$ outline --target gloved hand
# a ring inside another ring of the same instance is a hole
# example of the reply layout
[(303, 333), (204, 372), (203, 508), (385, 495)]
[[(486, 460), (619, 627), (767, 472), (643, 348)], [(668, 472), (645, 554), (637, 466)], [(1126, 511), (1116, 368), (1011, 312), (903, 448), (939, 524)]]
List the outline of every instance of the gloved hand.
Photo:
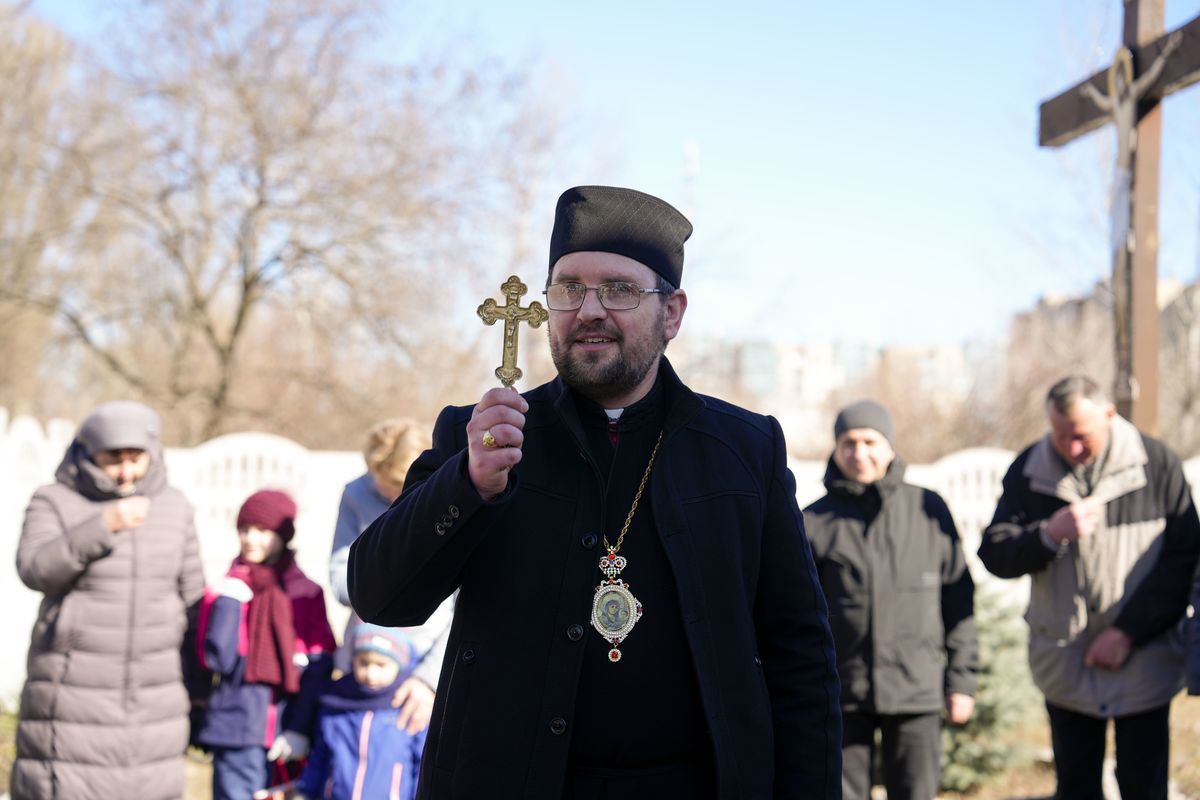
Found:
[(253, 592), (249, 586), (242, 580), (238, 578), (230, 576), (225, 576), (215, 587), (218, 593), (222, 596), (229, 597), (243, 603), (249, 602), (253, 597)]
[(281, 759), (286, 762), (302, 759), (307, 755), (310, 749), (310, 741), (308, 737), (296, 732), (286, 730), (277, 736), (267, 752), (267, 762), (273, 762)]

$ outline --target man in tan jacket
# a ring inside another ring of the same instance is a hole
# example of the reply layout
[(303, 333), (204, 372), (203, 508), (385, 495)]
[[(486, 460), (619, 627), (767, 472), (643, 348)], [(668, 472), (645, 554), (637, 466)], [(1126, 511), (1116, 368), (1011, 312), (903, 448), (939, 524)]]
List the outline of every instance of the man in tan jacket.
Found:
[(1019, 454), (1003, 481), (1003, 494), (978, 552), (988, 570), (1003, 578), (1031, 575), (1031, 596), (1028, 610), (1030, 667), (1035, 682), (1046, 697), (1060, 798), (1102, 798), (1101, 773), (1109, 718), (1115, 722), (1117, 778), (1123, 798), (1167, 798), (1170, 699), (1183, 687), (1182, 626), (1192, 573), (1200, 550), (1200, 522), (1178, 457), (1161, 442), (1142, 433), (1119, 415), (1094, 380), (1072, 375), (1051, 387), (1045, 404), (1051, 432)]

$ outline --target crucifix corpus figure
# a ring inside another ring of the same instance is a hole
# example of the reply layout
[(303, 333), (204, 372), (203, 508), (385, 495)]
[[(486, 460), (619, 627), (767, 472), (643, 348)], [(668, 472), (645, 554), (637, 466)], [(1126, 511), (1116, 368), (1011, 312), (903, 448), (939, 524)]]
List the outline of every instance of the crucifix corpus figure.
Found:
[(1133, 288), (1132, 259), (1137, 242), (1131, 225), (1134, 158), (1137, 146), (1138, 104), (1161, 76), (1168, 59), (1181, 43), (1181, 31), (1176, 31), (1166, 39), (1164, 47), (1149, 68), (1135, 80), (1132, 52), (1126, 46), (1119, 49), (1108, 71), (1108, 92), (1104, 95), (1090, 83), (1082, 85), (1081, 93), (1114, 122), (1117, 138), (1116, 161), (1110, 198), (1110, 220), (1114, 334), (1117, 398), (1130, 401), (1137, 396), (1137, 384), (1132, 365), (1133, 337), (1132, 303)]
[(477, 313), (486, 325), (492, 325), (499, 319), (504, 319), (504, 340), (501, 366), (496, 368), (495, 373), (505, 387), (511, 388), (514, 382), (523, 376), (523, 371), (517, 367), (518, 339), (518, 324), (523, 321), (536, 328), (543, 322), (548, 321), (548, 311), (537, 301), (532, 301), (528, 307), (520, 307), (520, 298), (528, 292), (528, 287), (514, 274), (500, 287), (506, 299), (505, 305), (500, 306), (491, 298), (486, 299), (477, 309)]
[(1114, 121), (1117, 138), (1116, 165), (1111, 198), (1112, 245), (1115, 255), (1118, 251), (1132, 249), (1133, 243), (1129, 240), (1133, 157), (1137, 146), (1137, 116), (1138, 104), (1161, 75), (1169, 57), (1179, 46), (1182, 36), (1181, 31), (1176, 31), (1168, 37), (1162, 50), (1150, 67), (1135, 81), (1132, 52), (1125, 46), (1120, 49), (1108, 71), (1108, 92), (1104, 95), (1090, 83), (1082, 86), (1081, 93)]
[(1147, 433), (1156, 430), (1158, 343), (1157, 268), (1158, 237), (1157, 233), (1161, 100), (1200, 80), (1200, 16), (1169, 33), (1162, 34), (1162, 0), (1125, 0), (1123, 43), (1112, 64), (1040, 105), (1039, 145), (1060, 147), (1112, 121), (1117, 135), (1116, 165), (1111, 194), (1111, 241), (1115, 368), (1113, 395), (1117, 411)]

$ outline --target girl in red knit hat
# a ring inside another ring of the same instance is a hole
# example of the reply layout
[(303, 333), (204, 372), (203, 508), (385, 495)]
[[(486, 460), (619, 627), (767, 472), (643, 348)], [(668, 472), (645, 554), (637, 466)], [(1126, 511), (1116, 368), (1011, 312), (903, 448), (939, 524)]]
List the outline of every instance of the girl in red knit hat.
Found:
[(315, 698), (330, 678), (335, 640), (327, 618), (323, 590), (299, 569), (289, 544), (295, 533), (296, 504), (287, 493), (264, 489), (247, 498), (236, 517), (240, 551), (222, 582), (207, 594), (201, 612), (201, 659), (218, 676), (197, 740), (213, 752), (213, 800), (242, 800), (280, 779), (272, 764), (303, 758), (309, 745), (307, 737), (293, 731), (312, 731)]

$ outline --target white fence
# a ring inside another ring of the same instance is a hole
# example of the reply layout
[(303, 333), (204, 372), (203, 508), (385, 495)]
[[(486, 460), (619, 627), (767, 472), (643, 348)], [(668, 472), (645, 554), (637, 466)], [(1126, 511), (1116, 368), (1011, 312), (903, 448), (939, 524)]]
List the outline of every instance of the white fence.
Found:
[[(288, 490), (299, 503), (295, 544), (299, 564), (309, 576), (323, 585), (328, 583), (328, 557), (342, 486), (364, 470), (361, 455), (356, 452), (310, 451), (289, 440), (272, 435), (248, 432), (223, 436), (191, 449), (170, 449), (165, 453), (170, 483), (185, 492), (194, 505), (206, 577), (211, 581), (221, 576), (238, 550), (233, 520), (241, 503), (252, 491), (266, 487)], [(14, 704), (24, 678), (25, 653), (41, 595), (23, 587), (13, 567), (26, 502), (37, 487), (49, 482), (74, 433), (74, 424), (56, 419), (43, 426), (29, 417), (10, 418), (0, 407), (0, 530), (0, 551), (10, 560), (0, 584), (4, 647), (0, 649), (0, 703)], [(974, 558), (981, 530), (990, 520), (1000, 488), (1000, 481), (1014, 454), (1000, 449), (972, 449), (955, 453), (933, 464), (910, 466), (907, 479), (940, 492), (954, 513), (977, 582), (990, 580)], [(824, 462), (793, 462), (801, 507), (821, 496)], [(334, 631), (340, 634), (347, 612), (326, 594)], [(1184, 464), (1192, 486), (1200, 475), (1199, 457)], [(1024, 583), (1005, 582), (1003, 587), (1016, 598), (1026, 590)]]

